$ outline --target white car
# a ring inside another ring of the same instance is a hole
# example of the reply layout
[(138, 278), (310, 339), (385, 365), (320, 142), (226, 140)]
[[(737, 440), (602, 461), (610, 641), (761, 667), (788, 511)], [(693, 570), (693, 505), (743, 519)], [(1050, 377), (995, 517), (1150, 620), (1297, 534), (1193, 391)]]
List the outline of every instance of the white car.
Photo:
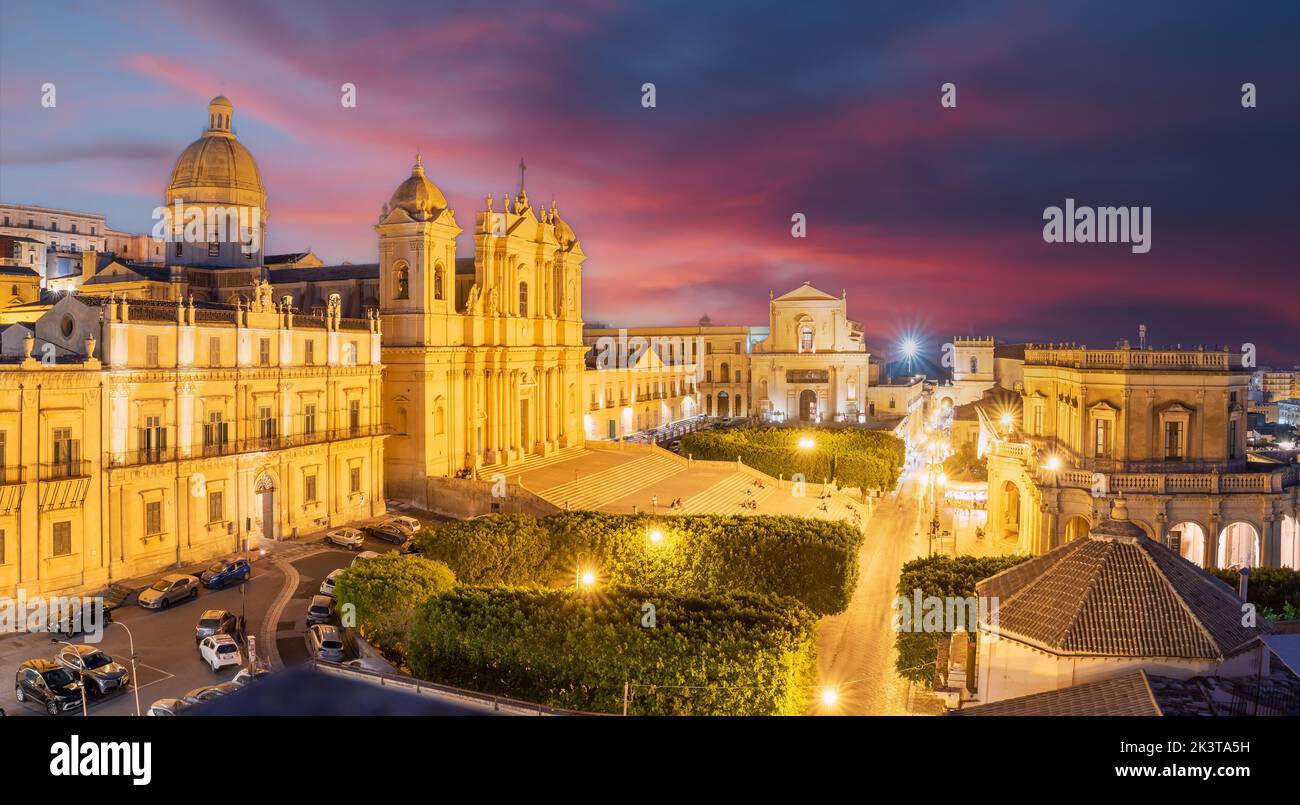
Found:
[(326, 624), (317, 624), (311, 626), (308, 631), (308, 642), (312, 655), (317, 659), (334, 662), (342, 662), (344, 658), (344, 645), (342, 637), (338, 629), (332, 625)]
[(354, 566), (359, 562), (366, 559), (378, 558), (381, 555), (377, 552), (371, 551), (364, 551), (356, 555), (350, 566)]
[(200, 656), (211, 668), (214, 673), (225, 666), (243, 666), (243, 659), (239, 647), (229, 635), (223, 634), (219, 634), (206, 637), (200, 642), (199, 647)]
[(387, 519), (395, 523), (409, 531), (412, 535), (418, 533), (423, 527), (421, 523), (416, 519), (411, 516), (393, 516)]
[(341, 568), (330, 572), (320, 585), (320, 594), (332, 597), (335, 595), (335, 587), (337, 578), (346, 570)]
[(360, 549), (364, 542), (364, 536), (361, 531), (353, 528), (340, 528), (327, 533), (325, 539), (326, 541), (345, 548), (354, 549)]

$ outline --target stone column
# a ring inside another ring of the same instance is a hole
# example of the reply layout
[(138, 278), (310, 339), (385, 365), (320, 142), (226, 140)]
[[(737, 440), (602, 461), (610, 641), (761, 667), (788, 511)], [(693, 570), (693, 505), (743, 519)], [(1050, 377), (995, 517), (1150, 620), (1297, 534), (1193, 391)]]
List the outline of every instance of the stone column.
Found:
[(495, 407), (497, 400), (497, 394), (495, 386), (495, 372), (488, 370), (483, 378), (485, 402), (485, 412), (484, 433), (487, 463), (494, 463), (497, 459), (498, 442), (496, 436), (496, 430), (497, 417), (495, 411)]

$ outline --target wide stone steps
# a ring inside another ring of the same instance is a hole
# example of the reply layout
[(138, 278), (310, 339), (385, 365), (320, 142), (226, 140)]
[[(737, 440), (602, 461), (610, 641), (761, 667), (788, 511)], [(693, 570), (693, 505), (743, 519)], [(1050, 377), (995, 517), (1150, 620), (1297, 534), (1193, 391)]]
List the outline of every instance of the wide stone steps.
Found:
[[(736, 473), (711, 486), (703, 491), (683, 501), (680, 512), (690, 514), (746, 514), (755, 513), (753, 509), (743, 508), (740, 504), (749, 500), (754, 500), (760, 504), (774, 493), (775, 489), (770, 484), (761, 490), (753, 488), (754, 479), (748, 475)], [(747, 495), (746, 490), (753, 490), (753, 495)]]
[(478, 477), (482, 480), (490, 480), (495, 473), (504, 473), (508, 478), (513, 478), (528, 472), (571, 460), (592, 452), (582, 447), (568, 447), (546, 456), (532, 455), (528, 456), (524, 462), (507, 466), (499, 463), (483, 465), (478, 468)]
[(679, 473), (685, 471), (686, 467), (672, 456), (651, 454), (549, 488), (538, 493), (542, 497), (561, 508), (578, 509), (595, 509), (629, 495)]

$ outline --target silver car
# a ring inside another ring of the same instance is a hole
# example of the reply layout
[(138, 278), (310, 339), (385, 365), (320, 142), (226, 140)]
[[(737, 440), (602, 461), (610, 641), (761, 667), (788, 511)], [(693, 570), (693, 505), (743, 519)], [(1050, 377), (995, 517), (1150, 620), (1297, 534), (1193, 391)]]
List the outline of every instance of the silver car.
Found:
[(318, 624), (310, 627), (308, 631), (308, 642), (313, 658), (334, 662), (342, 662), (344, 658), (344, 646), (341, 634), (336, 627), (326, 624)]
[(358, 550), (363, 546), (364, 540), (364, 536), (361, 531), (353, 528), (340, 528), (327, 533), (325, 537), (326, 541), (342, 547), (351, 549)]
[(130, 683), (130, 674), (126, 667), (116, 662), (108, 655), (97, 647), (90, 645), (80, 644), (64, 646), (55, 659), (59, 664), (79, 675), (85, 682), (88, 692), (101, 697), (126, 686)]
[(330, 572), (322, 582), (319, 591), (320, 594), (325, 596), (334, 597), (338, 577), (346, 570), (341, 568)]
[(157, 581), (148, 589), (141, 592), (138, 597), (138, 602), (141, 607), (149, 609), (164, 609), (174, 603), (185, 600), (196, 598), (199, 592), (200, 582), (198, 578), (191, 575), (181, 574), (170, 574)]
[(312, 598), (307, 611), (307, 621), (309, 625), (326, 624), (332, 620), (335, 608), (334, 600), (328, 596), (322, 595), (317, 595)]

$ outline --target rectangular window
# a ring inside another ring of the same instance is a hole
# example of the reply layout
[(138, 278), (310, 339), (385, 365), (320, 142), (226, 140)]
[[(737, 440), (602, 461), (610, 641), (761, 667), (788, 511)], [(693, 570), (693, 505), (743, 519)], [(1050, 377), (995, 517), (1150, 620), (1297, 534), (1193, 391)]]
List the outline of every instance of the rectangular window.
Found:
[(1227, 452), (1229, 460), (1237, 458), (1237, 422), (1234, 420), (1229, 423), (1228, 430), (1228, 437)]
[(267, 439), (274, 438), (276, 432), (272, 406), (261, 406), (259, 409), (259, 433), (262, 439)]
[(228, 441), (228, 424), (224, 420), (224, 414), (220, 411), (209, 411), (208, 420), (204, 424), (203, 436), (204, 446), (210, 448), (220, 447), (226, 445)]
[(263, 366), (269, 366), (271, 363), (271, 342), (269, 338), (262, 338), (259, 342), (259, 363)]
[(7, 467), (7, 432), (3, 431), (0, 431), (0, 473)]
[(166, 431), (162, 424), (161, 417), (157, 415), (151, 415), (144, 418), (139, 434), (139, 447), (142, 461), (155, 462), (163, 460), (166, 447)]
[(360, 421), (361, 415), (360, 400), (349, 400), (349, 426), (351, 430), (356, 431), (360, 429)]
[(145, 517), (145, 533), (149, 536), (154, 536), (162, 533), (162, 504), (160, 501), (146, 502)]
[(317, 500), (317, 476), (313, 474), (304, 476), (304, 499), (306, 503), (315, 503)]
[(314, 434), (316, 431), (316, 422), (317, 408), (316, 404), (307, 404), (305, 407), (303, 434)]
[(208, 257), (218, 257), (220, 254), (220, 241), (210, 240), (207, 245), (207, 253)]
[(1179, 421), (1166, 422), (1165, 431), (1165, 460), (1181, 460), (1183, 456), (1183, 423)]
[(69, 556), (72, 552), (72, 530), (70, 521), (54, 522), (52, 529), (52, 552), (53, 556)]
[(215, 367), (221, 366), (221, 339), (218, 337), (211, 337), (209, 341), (209, 360), (210, 366)]
[(361, 490), (361, 467), (351, 467), (349, 477), (349, 486), (351, 494), (358, 494)]
[(57, 465), (64, 465), (69, 467), (80, 461), (80, 440), (72, 438), (72, 428), (57, 428), (52, 431), (53, 439), (53, 463)]
[(174, 251), (175, 257), (183, 257), (183, 241), (177, 240), (175, 243), (175, 249)]
[(304, 344), (304, 365), (311, 366), (315, 365), (315, 343), (314, 339), (308, 339)]
[(1109, 457), (1111, 453), (1111, 433), (1110, 428), (1111, 424), (1110, 420), (1101, 419), (1096, 421), (1095, 426), (1095, 457)]
[(146, 336), (146, 366), (155, 368), (159, 366), (159, 337), (154, 335)]
[(0, 566), (6, 564), (6, 552), (5, 533), (3, 529), (0, 529)]
[(217, 523), (224, 520), (224, 493), (220, 491), (211, 491), (208, 496), (208, 519), (209, 523)]

